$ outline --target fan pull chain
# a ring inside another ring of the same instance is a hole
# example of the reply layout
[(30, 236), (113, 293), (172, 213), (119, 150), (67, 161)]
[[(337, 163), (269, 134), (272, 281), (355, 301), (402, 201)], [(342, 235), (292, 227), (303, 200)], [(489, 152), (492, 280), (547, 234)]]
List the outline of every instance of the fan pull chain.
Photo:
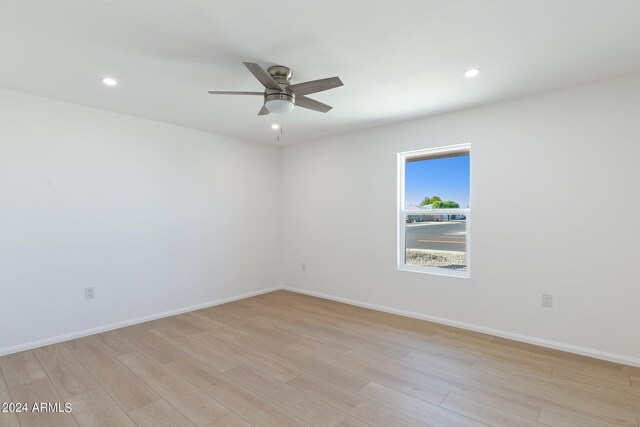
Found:
[(282, 112), (278, 115), (279, 133), (276, 138), (276, 141), (279, 142), (280, 140), (280, 136), (283, 135), (282, 122)]

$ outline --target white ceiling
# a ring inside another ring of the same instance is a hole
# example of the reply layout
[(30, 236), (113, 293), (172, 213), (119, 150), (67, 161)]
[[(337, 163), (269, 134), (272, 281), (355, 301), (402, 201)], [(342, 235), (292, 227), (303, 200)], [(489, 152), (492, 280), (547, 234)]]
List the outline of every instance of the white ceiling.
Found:
[[(521, 96), (640, 71), (640, 0), (329, 0), (315, 1), (293, 0), (52, 0), (0, 0), (0, 87), (256, 141), (276, 143), (276, 132), (270, 129), (274, 116), (256, 116), (263, 100), (259, 97), (208, 96), (207, 90), (261, 91), (261, 86), (243, 65), (242, 61), (258, 62), (265, 67), (279, 63), (294, 69), (293, 83), (338, 75), (345, 86), (310, 96), (335, 107), (326, 114), (298, 108), (283, 117), (284, 134), (279, 144), (299, 142)], [(115, 89), (101, 85), (99, 78), (107, 75), (116, 77), (120, 83)], [(465, 68), (481, 67), (481, 76), (472, 80), (462, 77)]]

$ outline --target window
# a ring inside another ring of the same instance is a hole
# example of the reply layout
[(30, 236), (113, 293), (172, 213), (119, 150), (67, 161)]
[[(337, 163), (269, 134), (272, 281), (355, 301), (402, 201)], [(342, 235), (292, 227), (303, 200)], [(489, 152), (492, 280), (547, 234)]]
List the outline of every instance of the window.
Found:
[(470, 148), (468, 144), (398, 153), (398, 270), (420, 272), (469, 278), (470, 272), (470, 157)]

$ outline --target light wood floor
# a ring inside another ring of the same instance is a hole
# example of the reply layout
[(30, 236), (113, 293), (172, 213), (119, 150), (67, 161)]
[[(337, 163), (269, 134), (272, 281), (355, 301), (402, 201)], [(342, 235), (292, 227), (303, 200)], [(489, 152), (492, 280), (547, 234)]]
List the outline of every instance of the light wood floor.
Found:
[(283, 291), (273, 293), (0, 358), (0, 402), (70, 402), (73, 409), (70, 414), (0, 414), (0, 425), (85, 426), (101, 425), (118, 426), (224, 426), (357, 425), (393, 426), (406, 425), (457, 426), (637, 426), (640, 415), (640, 369), (596, 360), (470, 332)]

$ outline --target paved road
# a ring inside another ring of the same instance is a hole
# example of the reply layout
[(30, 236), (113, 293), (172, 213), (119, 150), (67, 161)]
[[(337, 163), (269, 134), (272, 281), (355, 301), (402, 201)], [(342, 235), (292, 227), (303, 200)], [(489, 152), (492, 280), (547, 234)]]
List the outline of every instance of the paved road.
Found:
[(466, 249), (466, 226), (464, 222), (454, 221), (448, 222), (444, 222), (407, 224), (406, 231), (406, 248), (458, 251), (464, 252)]

